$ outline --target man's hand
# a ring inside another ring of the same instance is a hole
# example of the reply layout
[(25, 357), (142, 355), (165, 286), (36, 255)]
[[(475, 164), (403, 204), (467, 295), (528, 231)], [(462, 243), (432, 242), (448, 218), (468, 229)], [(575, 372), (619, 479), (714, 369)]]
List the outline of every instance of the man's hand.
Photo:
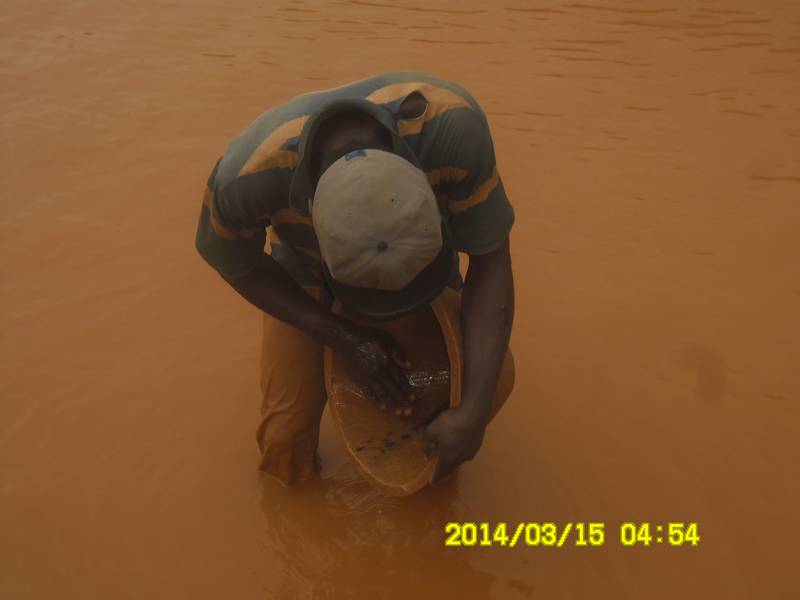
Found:
[(506, 354), (513, 320), (514, 295), (509, 243), (507, 238), (498, 248), (486, 254), (471, 257), (463, 292), (461, 316), (464, 356), (461, 403), (459, 407), (447, 410), (433, 421), (426, 432), (426, 451), (430, 455), (438, 449), (438, 464), (433, 480), (439, 480), (465, 461), (473, 458), (481, 446), (486, 425), (492, 410), (492, 404), (501, 367)]
[(411, 364), (389, 334), (377, 329), (349, 323), (342, 335), (342, 341), (337, 349), (346, 355), (353, 375), (374, 402), (383, 409), (389, 408), (396, 415), (411, 415), (413, 395), (407, 378), (401, 369), (409, 369)]
[(384, 404), (398, 414), (410, 415), (412, 396), (408, 381), (401, 368), (408, 369), (411, 365), (389, 334), (376, 329), (355, 324), (324, 309), (292, 279), (285, 270), (268, 255), (263, 255), (257, 266), (249, 273), (241, 277), (227, 280), (234, 289), (251, 303), (265, 312), (305, 332), (344, 355), (350, 360), (353, 374), (360, 378), (360, 382), (378, 405)]
[(485, 419), (477, 417), (463, 407), (455, 407), (447, 410), (440, 415), (428, 426), (425, 436), (425, 450), (429, 457), (438, 451), (438, 460), (436, 470), (433, 477), (433, 482), (437, 482), (449, 474), (462, 463), (473, 458), (481, 446), (485, 429)]

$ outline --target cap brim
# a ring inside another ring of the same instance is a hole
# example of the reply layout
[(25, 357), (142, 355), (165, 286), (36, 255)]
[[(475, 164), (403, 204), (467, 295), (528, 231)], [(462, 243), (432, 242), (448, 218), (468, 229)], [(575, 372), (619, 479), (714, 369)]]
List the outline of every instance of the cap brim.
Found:
[(442, 249), (430, 264), (424, 269), (403, 289), (396, 291), (391, 291), (347, 285), (333, 279), (327, 267), (323, 262), (322, 269), (327, 283), (336, 298), (348, 312), (358, 317), (381, 320), (403, 316), (432, 301), (442, 292), (450, 280), (457, 262), (447, 229), (443, 222), (442, 226), (443, 242)]

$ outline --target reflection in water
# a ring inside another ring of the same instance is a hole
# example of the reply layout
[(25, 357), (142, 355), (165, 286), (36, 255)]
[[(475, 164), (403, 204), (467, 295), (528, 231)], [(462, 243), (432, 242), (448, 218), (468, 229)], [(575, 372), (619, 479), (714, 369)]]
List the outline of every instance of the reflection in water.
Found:
[(265, 520), (266, 543), (276, 555), (281, 568), (271, 567), (278, 579), (272, 589), (281, 598), (375, 598), (394, 597), (405, 589), (426, 590), (443, 598), (460, 590), (467, 591), (476, 598), (487, 598), (494, 577), (470, 565), (470, 553), (457, 548), (444, 548), (444, 524), (455, 518), (458, 499), (457, 476), (407, 498), (390, 498), (377, 491), (347, 464), (331, 477), (308, 481), (293, 488), (285, 488), (270, 478), (264, 477), (261, 505)]

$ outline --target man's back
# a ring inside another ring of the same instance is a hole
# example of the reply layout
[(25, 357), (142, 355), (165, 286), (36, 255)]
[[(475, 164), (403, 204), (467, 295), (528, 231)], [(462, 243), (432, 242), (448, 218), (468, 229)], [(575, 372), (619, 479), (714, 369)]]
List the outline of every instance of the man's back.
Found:
[[(209, 178), (195, 244), (201, 255), (225, 277), (235, 277), (250, 272), (263, 252), (267, 227), (271, 226), (270, 238), (273, 257), (304, 287), (318, 287), (320, 282), (319, 247), (307, 210), (290, 204), (289, 194), (293, 177), (300, 158), (299, 151), (303, 129), (311, 115), (330, 102), (342, 98), (363, 98), (387, 108), (395, 117), (396, 128), (416, 156), (440, 202), (440, 209), (452, 233), (455, 247), (461, 251), (478, 254), (493, 249), (505, 238), (513, 222), (513, 211), (506, 197), (495, 166), (493, 147), (485, 116), (476, 100), (458, 84), (416, 71), (401, 71), (381, 74), (331, 89), (299, 95), (280, 105), (266, 111), (229, 144)], [(408, 115), (398, 112), (405, 99), (418, 94), (425, 100), (421, 114)]]

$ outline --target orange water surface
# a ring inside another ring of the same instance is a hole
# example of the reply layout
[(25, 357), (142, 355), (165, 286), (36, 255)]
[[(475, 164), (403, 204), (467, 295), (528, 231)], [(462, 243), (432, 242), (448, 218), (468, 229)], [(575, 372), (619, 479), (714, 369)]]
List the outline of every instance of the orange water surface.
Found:
[[(0, 585), (0, 599), (215, 598), (255, 599), (800, 598), (797, 564), (800, 519), (800, 3), (793, 0), (608, 0), (408, 1), (5, 0), (0, 8), (0, 160)], [(383, 497), (358, 476), (327, 415), (323, 418), (321, 479), (287, 491), (257, 472), (259, 316), (195, 254), (193, 239), (206, 177), (225, 144), (265, 109), (303, 92), (336, 86), (389, 69), (418, 69), (459, 82), (472, 92), (489, 114), (501, 174), (518, 217), (511, 239), (518, 303), (512, 343), (517, 365), (516, 389), (488, 431), (481, 454), (448, 483), (403, 500)], [(444, 548), (447, 521), (605, 522), (607, 539), (602, 547)], [(697, 547), (621, 546), (618, 527), (625, 522), (697, 522), (701, 539)]]

